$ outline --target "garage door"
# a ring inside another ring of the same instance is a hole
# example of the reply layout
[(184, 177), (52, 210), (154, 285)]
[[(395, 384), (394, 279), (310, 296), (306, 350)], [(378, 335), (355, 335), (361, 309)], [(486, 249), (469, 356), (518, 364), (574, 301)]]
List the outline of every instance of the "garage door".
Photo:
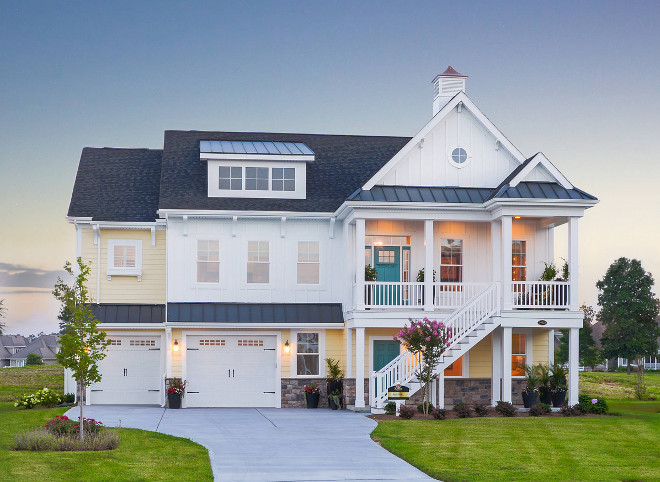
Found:
[(91, 386), (90, 404), (135, 404), (158, 405), (162, 403), (160, 390), (162, 373), (161, 366), (161, 337), (125, 336), (110, 336), (111, 342), (107, 349), (107, 356), (99, 363), (102, 381)]
[(186, 377), (188, 381), (186, 397), (187, 407), (275, 407), (279, 392), (276, 388), (277, 353), (275, 336), (240, 336), (232, 335), (194, 336), (188, 335), (186, 342)]

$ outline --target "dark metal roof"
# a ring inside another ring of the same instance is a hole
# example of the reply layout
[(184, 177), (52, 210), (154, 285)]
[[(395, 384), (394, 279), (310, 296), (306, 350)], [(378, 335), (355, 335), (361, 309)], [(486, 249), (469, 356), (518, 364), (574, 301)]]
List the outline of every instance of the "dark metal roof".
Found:
[(333, 323), (342, 324), (344, 320), (340, 303), (309, 303), (305, 304), (297, 303), (168, 303), (168, 322), (202, 322), (225, 323), (275, 323), (286, 324), (309, 323)]
[(348, 199), (352, 201), (371, 201), (394, 202), (420, 202), (443, 203), (483, 203), (493, 191), (489, 188), (434, 187), (396, 186), (375, 186), (369, 190), (359, 190), (349, 197)]
[(147, 304), (143, 305), (135, 304), (95, 304), (90, 306), (93, 315), (102, 323), (134, 323), (138, 324), (147, 323), (161, 323), (165, 322), (165, 304)]
[(516, 187), (504, 186), (498, 191), (494, 192), (490, 199), (502, 198), (533, 199), (562, 199), (585, 200), (597, 200), (597, 198), (577, 188), (567, 189), (557, 183), (543, 182), (520, 182)]
[(202, 140), (200, 143), (200, 152), (205, 153), (253, 154), (286, 155), (314, 155), (314, 152), (303, 143), (299, 142), (264, 142), (236, 140), (218, 141), (212, 141)]

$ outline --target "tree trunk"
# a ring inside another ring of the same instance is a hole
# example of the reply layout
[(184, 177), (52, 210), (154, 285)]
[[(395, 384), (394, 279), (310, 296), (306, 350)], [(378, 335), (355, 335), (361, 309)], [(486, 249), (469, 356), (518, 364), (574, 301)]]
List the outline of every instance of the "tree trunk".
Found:
[(631, 360), (629, 359), (627, 359), (627, 374), (630, 375), (631, 373)]
[(80, 421), (79, 425), (80, 431), (80, 439), (83, 440), (84, 438), (84, 428), (83, 407), (83, 398), (84, 388), (84, 384), (81, 380), (80, 385), (80, 395), (79, 399), (80, 417)]

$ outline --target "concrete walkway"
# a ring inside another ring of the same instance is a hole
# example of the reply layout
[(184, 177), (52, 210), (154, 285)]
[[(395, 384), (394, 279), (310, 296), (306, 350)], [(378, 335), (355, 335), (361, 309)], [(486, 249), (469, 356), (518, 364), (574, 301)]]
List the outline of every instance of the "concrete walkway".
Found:
[[(215, 480), (299, 481), (304, 480), (360, 480), (364, 481), (401, 480), (433, 480), (424, 474), (370, 440), (370, 434), (377, 423), (361, 414), (345, 411), (294, 409), (194, 409), (171, 410), (158, 407), (126, 406), (85, 406), (85, 417), (97, 419), (108, 425), (143, 429), (188, 438), (208, 448)], [(71, 418), (77, 419), (78, 412), (75, 408), (66, 413)]]

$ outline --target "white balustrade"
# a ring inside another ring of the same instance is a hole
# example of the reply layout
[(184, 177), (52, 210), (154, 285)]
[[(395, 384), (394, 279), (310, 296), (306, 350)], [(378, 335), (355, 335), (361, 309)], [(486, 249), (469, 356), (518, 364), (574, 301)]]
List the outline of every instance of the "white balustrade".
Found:
[(424, 304), (424, 284), (420, 282), (387, 282), (369, 281), (365, 283), (365, 298), (364, 302), (366, 308), (401, 308), (405, 309), (412, 308), (423, 308)]
[(570, 302), (570, 287), (569, 282), (563, 281), (512, 281), (511, 286), (512, 304), (514, 308), (527, 308), (568, 309)]
[(433, 286), (434, 308), (444, 308), (455, 309), (460, 307), (488, 287), (491, 283), (464, 283), (442, 282), (435, 282)]

